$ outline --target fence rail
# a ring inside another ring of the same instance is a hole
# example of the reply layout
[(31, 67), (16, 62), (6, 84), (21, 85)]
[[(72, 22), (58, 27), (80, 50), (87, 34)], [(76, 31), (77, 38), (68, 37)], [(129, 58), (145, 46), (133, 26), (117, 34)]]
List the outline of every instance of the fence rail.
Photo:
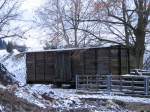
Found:
[(127, 76), (109, 75), (80, 75), (76, 75), (76, 89), (79, 90), (101, 91), (104, 91), (109, 93), (112, 92), (116, 92), (125, 94), (130, 95), (137, 95), (150, 96), (150, 77), (148, 76)]

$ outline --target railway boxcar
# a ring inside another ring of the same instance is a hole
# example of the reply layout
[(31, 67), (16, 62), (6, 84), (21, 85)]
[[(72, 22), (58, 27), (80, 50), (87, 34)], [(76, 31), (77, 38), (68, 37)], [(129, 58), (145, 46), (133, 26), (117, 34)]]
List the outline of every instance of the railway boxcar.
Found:
[(104, 47), (86, 48), (79, 48), (59, 49), (53, 49), (48, 51), (44, 51), (26, 52), (26, 62), (27, 72), (26, 70), (27, 76), (27, 83), (70, 83), (75, 82), (75, 77), (77, 74), (80, 75), (96, 75), (94, 74), (101, 75), (107, 75), (111, 74), (118, 75), (125, 74), (130, 72), (131, 71), (129, 70), (134, 68), (134, 57), (132, 56), (130, 50), (122, 46), (112, 46), (108, 47)]

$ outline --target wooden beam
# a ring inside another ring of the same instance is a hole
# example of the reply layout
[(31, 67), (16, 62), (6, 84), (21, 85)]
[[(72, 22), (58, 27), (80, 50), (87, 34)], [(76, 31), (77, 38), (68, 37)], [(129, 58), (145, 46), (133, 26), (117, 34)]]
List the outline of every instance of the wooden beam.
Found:
[(34, 62), (35, 70), (34, 68), (35, 72), (33, 73), (35, 73), (34, 77), (35, 75), (35, 82), (36, 80), (36, 53), (34, 53)]
[(118, 70), (120, 76), (122, 73), (121, 60), (121, 46), (118, 46)]
[(97, 74), (97, 66), (98, 66), (97, 62), (97, 58), (98, 52), (97, 54), (97, 49), (95, 47), (95, 74)]

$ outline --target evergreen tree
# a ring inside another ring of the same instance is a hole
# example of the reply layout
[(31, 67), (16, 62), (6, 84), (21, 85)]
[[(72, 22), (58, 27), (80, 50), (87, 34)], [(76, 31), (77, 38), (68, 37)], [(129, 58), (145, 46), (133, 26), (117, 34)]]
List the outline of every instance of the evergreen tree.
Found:
[(1, 39), (0, 40), (0, 49), (3, 49), (3, 43)]
[(7, 45), (7, 44), (3, 39), (3, 46), (5, 50)]
[(12, 42), (8, 42), (7, 46), (6, 47), (7, 52), (12, 53), (13, 49), (13, 45)]
[(6, 47), (6, 42), (4, 40), (0, 39), (0, 49), (5, 49)]

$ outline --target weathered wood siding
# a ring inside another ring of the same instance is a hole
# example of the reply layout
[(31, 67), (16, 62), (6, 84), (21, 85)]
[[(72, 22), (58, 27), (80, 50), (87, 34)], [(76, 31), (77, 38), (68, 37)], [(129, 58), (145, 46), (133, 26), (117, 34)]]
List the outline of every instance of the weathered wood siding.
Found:
[(27, 53), (26, 58), (26, 67), (27, 67), (26, 71), (27, 77), (27, 81), (31, 81), (31, 82), (36, 80), (35, 77), (36, 77), (35, 68), (36, 68), (35, 65), (35, 53)]
[[(113, 74), (116, 75), (125, 74), (129, 72), (130, 67), (134, 67), (133, 61), (132, 63), (134, 56), (130, 56), (129, 58), (128, 49), (118, 46), (114, 46), (116, 47), (95, 48), (85, 49), (75, 49), (56, 51), (34, 52), (27, 52), (26, 55), (27, 76), (27, 82), (30, 83), (47, 83), (45, 82), (51, 83), (55, 83), (59, 82), (66, 83), (74, 82), (75, 80), (75, 76), (76, 74), (83, 75), (96, 75), (94, 74), (103, 75)], [(129, 62), (133, 64), (129, 64), (129, 63)]]
[(55, 63), (56, 65), (56, 54), (58, 53), (54, 52), (45, 52), (45, 81), (54, 81), (52, 80), (56, 78), (55, 74), (56, 72), (56, 68), (55, 70), (56, 66)]
[(97, 62), (96, 60), (97, 64), (97, 74), (110, 74), (111, 72), (111, 60), (109, 47), (108, 49), (106, 48), (102, 49), (98, 49), (97, 52)]

